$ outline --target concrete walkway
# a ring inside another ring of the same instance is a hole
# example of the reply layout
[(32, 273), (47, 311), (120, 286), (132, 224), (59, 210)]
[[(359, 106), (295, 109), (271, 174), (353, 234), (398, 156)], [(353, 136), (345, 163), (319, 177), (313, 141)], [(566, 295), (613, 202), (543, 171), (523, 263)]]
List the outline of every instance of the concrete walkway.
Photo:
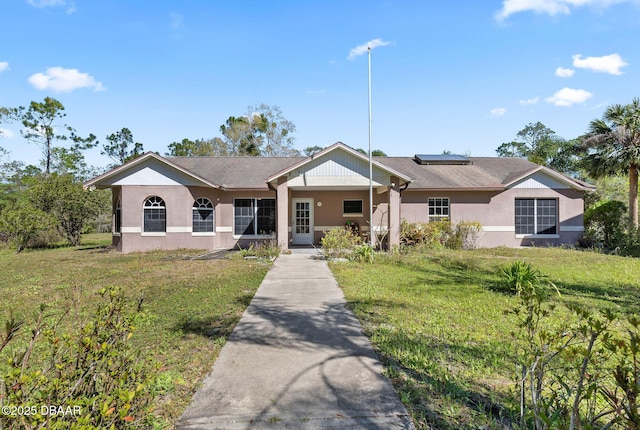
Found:
[(405, 408), (400, 402), (389, 381), (381, 374), (382, 368), (358, 321), (346, 307), (344, 297), (325, 261), (308, 252), (280, 256), (266, 276), (249, 306), (221, 352), (211, 372), (176, 425), (177, 429), (410, 429), (414, 428)]

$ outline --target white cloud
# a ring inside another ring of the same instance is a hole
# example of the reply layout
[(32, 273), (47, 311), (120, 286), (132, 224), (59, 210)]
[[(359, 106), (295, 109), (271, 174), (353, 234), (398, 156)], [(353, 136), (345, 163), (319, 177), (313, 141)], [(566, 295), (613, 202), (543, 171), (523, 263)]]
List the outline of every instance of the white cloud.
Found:
[(28, 82), (32, 84), (35, 88), (42, 90), (50, 90), (58, 92), (70, 92), (77, 89), (84, 88), (92, 88), (96, 91), (101, 91), (105, 90), (101, 82), (96, 81), (95, 78), (87, 73), (82, 73), (75, 69), (67, 69), (60, 67), (52, 67), (47, 69), (46, 73), (36, 73), (28, 78)]
[(33, 6), (38, 8), (51, 7), (59, 6), (63, 6), (66, 4), (66, 0), (28, 0), (28, 3)]
[(392, 42), (384, 41), (379, 38), (367, 42), (352, 49), (349, 53), (348, 60), (353, 60), (359, 56), (367, 53), (368, 49), (369, 48), (373, 49), (377, 47), (390, 45)]
[(0, 128), (0, 137), (7, 138), (11, 138), (15, 136), (15, 134), (10, 130), (2, 128)]
[(571, 13), (571, 9), (584, 6), (590, 6), (602, 9), (614, 4), (627, 2), (638, 3), (638, 0), (503, 0), (503, 4), (502, 9), (495, 13), (496, 20), (504, 20), (512, 14), (529, 11), (540, 14), (546, 14), (553, 16), (560, 14), (567, 15)]
[(501, 117), (505, 115), (507, 111), (506, 108), (502, 107), (498, 108), (495, 108), (490, 110), (490, 115), (495, 118), (497, 118)]
[(66, 7), (66, 14), (73, 14), (76, 10), (75, 3), (65, 0), (26, 0), (29, 4), (37, 8), (58, 7)]
[(556, 106), (562, 106), (567, 107), (577, 103), (582, 103), (591, 98), (593, 94), (585, 90), (579, 89), (572, 89), (566, 87), (556, 92), (553, 96), (544, 99), (549, 103), (553, 104)]
[(600, 57), (588, 57), (584, 58), (579, 54), (573, 56), (573, 66), (579, 68), (589, 69), (596, 72), (608, 73), (614, 75), (622, 75), (623, 73), (620, 69), (628, 65), (620, 56), (618, 53)]
[(0, 73), (4, 71), (9, 70), (9, 63), (7, 62), (0, 62)]
[(566, 78), (574, 76), (575, 70), (561, 67), (560, 67), (558, 67), (555, 72), (555, 76)]
[(523, 105), (533, 105), (538, 103), (539, 101), (539, 97), (535, 97), (533, 98), (532, 98), (524, 100), (524, 99), (519, 101), (520, 104)]

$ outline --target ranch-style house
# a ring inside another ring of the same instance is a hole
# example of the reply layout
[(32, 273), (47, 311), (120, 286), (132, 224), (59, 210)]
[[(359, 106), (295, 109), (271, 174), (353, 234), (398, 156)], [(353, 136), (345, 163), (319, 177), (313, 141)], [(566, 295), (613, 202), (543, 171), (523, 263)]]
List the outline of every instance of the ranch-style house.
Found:
[(583, 193), (593, 190), (592, 186), (521, 158), (469, 157), (450, 155), (417, 155), (413, 157), (373, 157), (373, 220), (369, 219), (369, 158), (339, 141), (309, 157), (167, 157), (149, 152), (85, 183), (86, 188), (111, 188), (113, 197), (112, 233), (114, 246), (121, 252), (186, 248), (213, 250), (248, 245), (259, 240), (275, 239), (283, 249), (298, 245), (318, 244), (325, 231), (337, 226), (350, 225), (367, 234), (372, 228), (375, 233), (386, 236), (389, 247), (400, 243), (400, 222), (428, 222), (446, 219), (452, 222), (475, 221), (483, 225), (478, 242), (481, 247), (572, 244), (579, 240), (583, 232)]

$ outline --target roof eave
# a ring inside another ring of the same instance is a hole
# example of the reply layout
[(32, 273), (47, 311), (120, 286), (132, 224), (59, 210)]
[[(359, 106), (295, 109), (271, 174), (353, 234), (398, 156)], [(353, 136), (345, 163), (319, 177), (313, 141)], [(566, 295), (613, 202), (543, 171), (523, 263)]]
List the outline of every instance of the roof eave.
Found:
[(408, 187), (407, 190), (414, 191), (427, 191), (446, 192), (469, 191), (504, 191), (505, 187), (500, 185), (501, 186), (489, 186), (467, 187)]

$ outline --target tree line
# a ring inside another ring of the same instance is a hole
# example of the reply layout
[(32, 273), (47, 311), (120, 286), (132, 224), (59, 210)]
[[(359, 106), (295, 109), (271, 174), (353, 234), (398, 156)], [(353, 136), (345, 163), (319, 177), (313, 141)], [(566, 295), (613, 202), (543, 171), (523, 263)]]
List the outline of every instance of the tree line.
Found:
[[(101, 145), (95, 135), (81, 136), (66, 121), (65, 107), (57, 99), (46, 97), (42, 102), (32, 101), (28, 107), (0, 107), (0, 123), (16, 122), (24, 126), (20, 133), (27, 141), (40, 147), (43, 153), (40, 166), (29, 165), (14, 159), (0, 145), (0, 239), (11, 242), (20, 250), (39, 241), (50, 242), (42, 237), (45, 232), (54, 230), (71, 244), (78, 245), (81, 233), (93, 222), (93, 228), (110, 228), (110, 194), (96, 191), (91, 194), (82, 189), (82, 181), (102, 173), (104, 169), (88, 165), (83, 153), (88, 149), (101, 146), (101, 153), (112, 161), (111, 168), (136, 158), (144, 153), (144, 145), (134, 139), (132, 131), (125, 127), (107, 136)], [(581, 180), (595, 183), (599, 190), (586, 196), (585, 220), (588, 224), (585, 239), (588, 245), (612, 249), (620, 248), (620, 244), (640, 255), (640, 233), (638, 229), (638, 174), (640, 163), (640, 98), (634, 98), (630, 104), (608, 106), (602, 117), (591, 121), (584, 135), (567, 141), (540, 122), (530, 123), (518, 132), (514, 141), (500, 144), (496, 150), (499, 157), (521, 157)], [(279, 107), (262, 104), (249, 107), (244, 115), (230, 117), (219, 127), (220, 137), (194, 139), (185, 138), (178, 142), (168, 143), (166, 156), (308, 156), (323, 149), (317, 145), (300, 150), (294, 148), (296, 125), (285, 117)], [(373, 156), (387, 156), (383, 151), (373, 150)]]

